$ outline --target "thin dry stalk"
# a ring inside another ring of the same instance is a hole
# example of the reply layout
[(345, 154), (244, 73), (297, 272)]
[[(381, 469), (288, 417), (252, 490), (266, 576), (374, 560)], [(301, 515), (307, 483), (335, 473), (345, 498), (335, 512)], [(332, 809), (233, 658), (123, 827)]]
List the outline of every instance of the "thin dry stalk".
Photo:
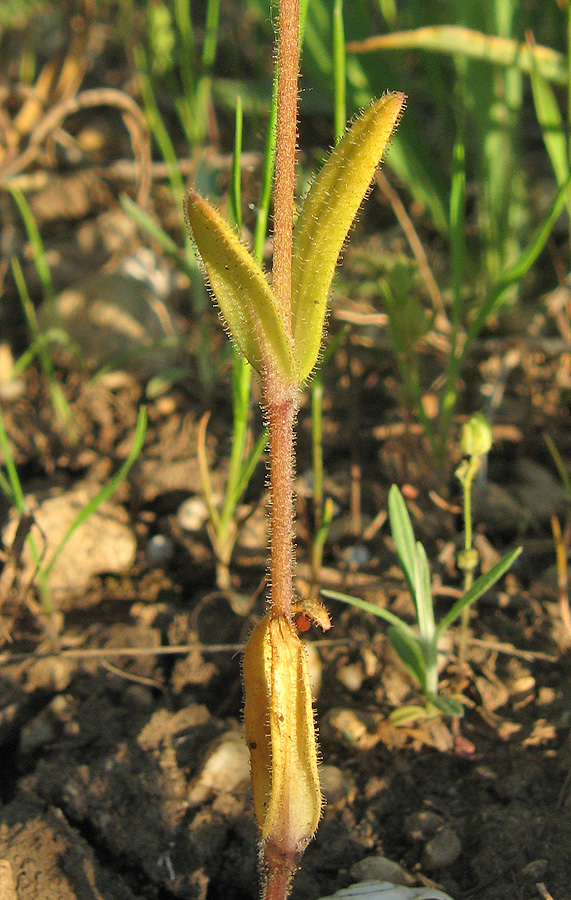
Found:
[(442, 333), (450, 333), (451, 327), (445, 309), (441, 293), (433, 274), (421, 241), (411, 220), (400, 198), (383, 173), (378, 170), (375, 176), (376, 183), (389, 202), (415, 257), (426, 288), (437, 316), (437, 325)]

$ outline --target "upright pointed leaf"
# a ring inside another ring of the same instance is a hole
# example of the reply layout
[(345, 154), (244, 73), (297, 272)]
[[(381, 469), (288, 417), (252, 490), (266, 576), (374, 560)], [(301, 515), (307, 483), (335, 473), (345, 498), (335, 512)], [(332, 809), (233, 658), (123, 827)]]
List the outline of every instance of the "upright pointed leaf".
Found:
[(398, 122), (405, 100), (403, 93), (387, 93), (362, 113), (334, 150), (316, 178), (304, 202), (294, 230), (292, 281), (292, 319), (294, 350), (298, 378), (301, 382), (309, 375), (317, 360), (321, 343), (328, 296), (336, 264), (349, 230), (372, 180), (392, 132)]
[(389, 517), (392, 536), (408, 587), (416, 605), (416, 581), (415, 577), (416, 561), (416, 544), (411, 522), (405, 502), (400, 491), (396, 485), (392, 485), (389, 491), (388, 501)]
[(452, 607), (439, 623), (436, 629), (435, 636), (437, 641), (443, 635), (455, 619), (459, 617), (463, 610), (472, 604), (500, 579), (505, 572), (510, 568), (522, 551), (523, 547), (519, 546), (507, 554), (486, 573), (480, 576), (472, 586)]
[(295, 379), (291, 343), (273, 293), (260, 267), (229, 225), (205, 199), (191, 191), (186, 202), (187, 224), (199, 252), (213, 292), (228, 330), (245, 357), (259, 373), (270, 367), (272, 372), (288, 380)]
[(415, 559), (415, 585), (416, 589), (415, 598), (419, 628), (422, 638), (427, 641), (431, 641), (433, 637), (435, 628), (430, 573), (426, 552), (421, 542), (417, 540)]

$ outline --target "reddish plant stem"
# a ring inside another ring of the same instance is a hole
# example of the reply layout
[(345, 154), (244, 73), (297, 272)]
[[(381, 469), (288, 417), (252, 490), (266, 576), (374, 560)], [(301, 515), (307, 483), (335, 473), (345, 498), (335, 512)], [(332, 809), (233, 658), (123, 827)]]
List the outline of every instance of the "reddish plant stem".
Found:
[(270, 529), (271, 539), (270, 576), (271, 580), (270, 595), (272, 609), (275, 614), (291, 618), (293, 601), (294, 549), (293, 519), (294, 515), (294, 466), (293, 449), (297, 388), (277, 383), (272, 378), (267, 378), (265, 388), (270, 444)]
[(297, 136), (298, 82), (299, 58), (299, 0), (279, 0), (277, 62), (278, 69), (275, 178), (274, 201), (273, 289), (286, 324), (291, 330), (291, 286), (292, 240), (294, 212), (295, 160)]
[(288, 897), (291, 890), (291, 883), (297, 867), (294, 861), (289, 865), (276, 862), (268, 861), (268, 869), (264, 889), (263, 900), (283, 900)]
[[(278, 87), (274, 205), (273, 289), (286, 326), (291, 334), (292, 252), (297, 124), (299, 50), (299, 0), (279, 0), (277, 51)], [(293, 514), (294, 457), (293, 453), (297, 392), (296, 385), (284, 383), (267, 370), (264, 380), (264, 389), (270, 439), (270, 518), (271, 550), (270, 565), (271, 585), (270, 596), (273, 613), (291, 618), (293, 597), (294, 551)]]

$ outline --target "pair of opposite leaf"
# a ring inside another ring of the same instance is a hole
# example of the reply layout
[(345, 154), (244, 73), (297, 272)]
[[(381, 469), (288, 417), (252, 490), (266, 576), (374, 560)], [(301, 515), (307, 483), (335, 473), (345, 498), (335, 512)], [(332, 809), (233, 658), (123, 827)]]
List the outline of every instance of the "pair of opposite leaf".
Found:
[(187, 223), (205, 268), (208, 279), (226, 325), (238, 347), (254, 368), (262, 375), (270, 373), (291, 384), (300, 385), (311, 373), (319, 356), (330, 288), (338, 258), (352, 223), (374, 176), (391, 134), (398, 122), (405, 100), (404, 94), (394, 92), (385, 94), (358, 117), (334, 150), (315, 179), (303, 203), (294, 228), (292, 266), (292, 323), (285, 323), (270, 284), (261, 268), (230, 226), (205, 199), (191, 191), (186, 204)]

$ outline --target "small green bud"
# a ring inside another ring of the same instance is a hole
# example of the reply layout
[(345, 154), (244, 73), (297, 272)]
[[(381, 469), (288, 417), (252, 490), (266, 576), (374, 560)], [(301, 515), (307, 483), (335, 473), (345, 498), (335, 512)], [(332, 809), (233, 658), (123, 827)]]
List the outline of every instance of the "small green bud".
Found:
[(458, 568), (466, 572), (473, 572), (477, 567), (479, 558), (478, 551), (473, 548), (462, 550), (458, 555), (457, 560)]
[(465, 456), (472, 457), (481, 457), (488, 453), (492, 445), (492, 430), (490, 424), (484, 415), (480, 413), (475, 413), (463, 427), (461, 445), (462, 452)]

